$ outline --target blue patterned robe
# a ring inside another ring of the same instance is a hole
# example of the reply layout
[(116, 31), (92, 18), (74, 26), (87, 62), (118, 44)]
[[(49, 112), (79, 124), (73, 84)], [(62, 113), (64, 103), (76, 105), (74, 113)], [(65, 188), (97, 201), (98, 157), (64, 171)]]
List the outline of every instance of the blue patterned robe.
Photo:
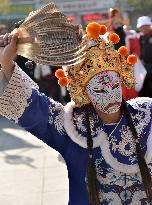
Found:
[[(6, 81), (2, 72), (0, 74), (1, 81), (0, 114), (16, 122), (48, 145), (59, 152), (63, 157), (67, 166), (69, 181), (69, 205), (89, 205), (88, 198), (86, 172), (87, 160), (88, 156), (86, 139), (87, 135), (85, 115), (85, 110), (75, 107), (74, 101), (64, 106), (50, 99), (43, 94), (39, 93), (37, 85), (16, 65), (14, 72), (6, 87)], [(100, 205), (144, 205), (148, 204), (137, 162), (135, 151), (135, 144), (126, 120), (126, 116), (124, 114), (117, 124), (103, 124), (93, 109), (90, 121), (92, 134), (94, 145), (93, 156), (97, 171), (98, 182), (100, 190)], [(138, 98), (128, 102), (128, 108), (130, 112), (139, 137), (139, 141), (143, 151), (150, 170), (152, 171), (152, 133), (151, 129), (152, 119), (152, 99), (148, 98)]]

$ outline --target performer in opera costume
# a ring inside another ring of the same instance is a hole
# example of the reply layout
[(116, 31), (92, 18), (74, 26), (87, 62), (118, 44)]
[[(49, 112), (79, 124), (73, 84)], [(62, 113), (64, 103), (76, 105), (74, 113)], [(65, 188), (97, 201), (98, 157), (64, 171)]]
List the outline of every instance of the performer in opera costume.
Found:
[(38, 86), (25, 74), (13, 60), (16, 54), (16, 46), (18, 34), (9, 34), (0, 37), (4, 43), (5, 47), (0, 56), (0, 61), (2, 68), (0, 72), (0, 114), (17, 123), (31, 133), (51, 147), (59, 152), (63, 157), (67, 166), (69, 179), (69, 205), (139, 205), (152, 204), (152, 185), (151, 181), (152, 167), (152, 99), (148, 98), (139, 98), (126, 102), (122, 98), (121, 83), (130, 88), (134, 87), (135, 83), (132, 64), (136, 63), (136, 58), (133, 54), (127, 57), (127, 50), (124, 46), (117, 51), (113, 49), (113, 44), (117, 43), (119, 39), (118, 34), (110, 34), (108, 43), (101, 37), (106, 31), (106, 27), (95, 23), (90, 23), (87, 27), (87, 32), (86, 37), (88, 45), (84, 59), (76, 64), (64, 67), (56, 71), (56, 76), (59, 80), (60, 85), (67, 85), (71, 95), (72, 101), (64, 106), (47, 97), (43, 94), (39, 92)]

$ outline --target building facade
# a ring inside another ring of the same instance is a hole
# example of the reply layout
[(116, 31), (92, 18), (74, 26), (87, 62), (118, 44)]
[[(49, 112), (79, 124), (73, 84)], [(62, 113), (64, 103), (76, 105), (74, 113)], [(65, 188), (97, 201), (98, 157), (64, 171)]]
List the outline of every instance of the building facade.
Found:
[[(108, 8), (113, 7), (115, 7), (117, 2), (116, 0), (86, 0), (54, 0), (53, 2), (57, 5), (59, 9), (65, 13), (68, 17), (70, 19), (78, 23), (82, 24), (84, 28), (88, 23), (92, 21), (96, 21), (100, 23), (104, 23), (107, 19), (107, 14)], [(7, 23), (14, 22), (20, 20), (24, 18), (28, 15), (28, 13), (45, 5), (51, 2), (48, 0), (0, 0), (0, 19), (1, 23), (2, 21)]]

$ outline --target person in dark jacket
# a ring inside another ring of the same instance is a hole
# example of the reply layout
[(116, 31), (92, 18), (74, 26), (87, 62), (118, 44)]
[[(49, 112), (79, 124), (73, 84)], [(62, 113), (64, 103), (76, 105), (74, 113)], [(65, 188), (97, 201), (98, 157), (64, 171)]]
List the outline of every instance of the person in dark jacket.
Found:
[(36, 64), (32, 61), (28, 61), (30, 60), (24, 57), (23, 56), (17, 55), (15, 59), (15, 61), (26, 74), (34, 81), (35, 81), (34, 74), (35, 66)]
[(108, 26), (109, 32), (114, 32), (118, 34), (120, 38), (120, 40), (116, 45), (115, 43), (114, 47), (117, 51), (121, 46), (125, 46), (125, 39), (126, 35), (124, 30), (123, 28), (124, 24), (123, 22), (123, 18), (119, 10), (115, 8), (110, 8), (108, 12), (109, 19), (108, 22)]

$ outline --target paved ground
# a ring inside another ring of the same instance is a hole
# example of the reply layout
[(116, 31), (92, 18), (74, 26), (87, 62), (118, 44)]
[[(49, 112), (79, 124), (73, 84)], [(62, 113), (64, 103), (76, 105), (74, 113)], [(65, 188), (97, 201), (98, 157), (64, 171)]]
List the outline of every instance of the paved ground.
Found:
[(48, 147), (42, 142), (13, 123), (10, 122), (4, 118), (0, 117), (0, 205), (68, 205), (68, 179), (67, 175), (66, 166), (62, 163), (58, 161), (58, 153)]

